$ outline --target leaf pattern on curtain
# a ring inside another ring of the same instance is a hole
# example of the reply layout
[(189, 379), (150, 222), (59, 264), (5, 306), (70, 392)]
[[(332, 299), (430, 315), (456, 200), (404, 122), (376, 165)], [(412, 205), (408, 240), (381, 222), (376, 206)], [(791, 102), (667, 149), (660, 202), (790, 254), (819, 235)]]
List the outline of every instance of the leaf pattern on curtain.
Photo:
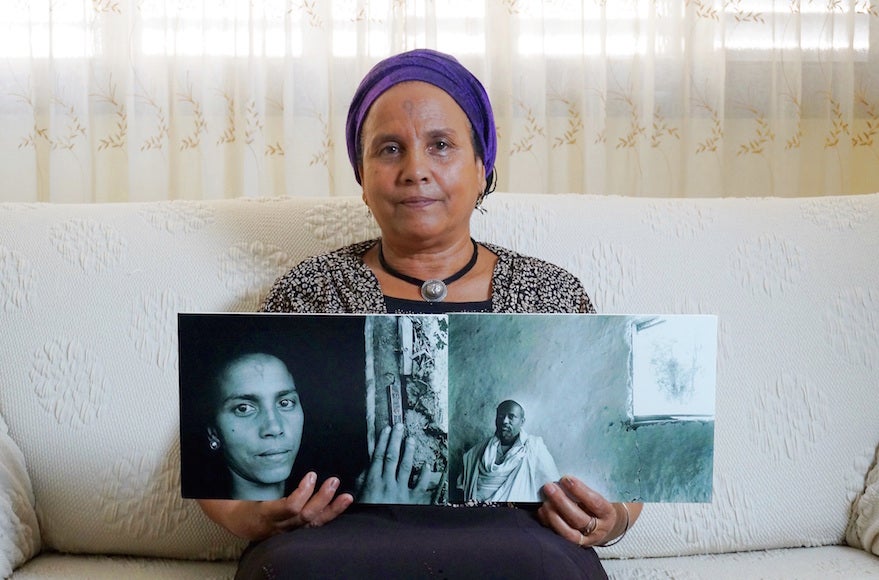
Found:
[(430, 47), (454, 54), (484, 82), (494, 103), (499, 135), (499, 189), (507, 191), (592, 193), (646, 196), (829, 195), (879, 191), (879, 0), (501, 0), (9, 0), (0, 28), (0, 177), (7, 185), (0, 200), (66, 202), (125, 201), (291, 195), (332, 196), (359, 193), (347, 158), (344, 131), (348, 102), (360, 78), (379, 58), (414, 47)]

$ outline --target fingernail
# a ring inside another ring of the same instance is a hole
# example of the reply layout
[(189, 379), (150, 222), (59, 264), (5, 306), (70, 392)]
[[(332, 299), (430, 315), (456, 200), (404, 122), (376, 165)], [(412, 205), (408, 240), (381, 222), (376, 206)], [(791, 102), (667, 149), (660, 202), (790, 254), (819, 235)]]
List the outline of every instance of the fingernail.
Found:
[(549, 483), (545, 485), (543, 489), (545, 494), (550, 495), (554, 495), (557, 491), (557, 489), (556, 484), (552, 483)]
[(563, 476), (561, 480), (562, 484), (566, 487), (570, 489), (574, 487), (574, 482), (571, 478), (567, 476)]
[(310, 485), (313, 485), (316, 481), (316, 474), (313, 472), (309, 472), (307, 475), (307, 480)]
[(329, 483), (330, 490), (334, 491), (339, 487), (339, 483), (340, 483), (339, 479), (334, 477), (335, 478), (330, 478)]

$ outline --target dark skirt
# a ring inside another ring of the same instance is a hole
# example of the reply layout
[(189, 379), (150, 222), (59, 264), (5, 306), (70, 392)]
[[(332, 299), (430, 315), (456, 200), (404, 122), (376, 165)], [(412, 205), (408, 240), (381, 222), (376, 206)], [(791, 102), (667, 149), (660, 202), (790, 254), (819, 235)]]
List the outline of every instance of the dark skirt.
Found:
[(489, 580), (495, 578), (607, 579), (606, 574), (594, 550), (579, 548), (541, 525), (530, 511), (504, 507), (353, 506), (344, 515), (322, 527), (302, 529), (278, 535), (250, 545), (241, 557), (236, 578), (240, 580), (296, 578), (436, 578)]

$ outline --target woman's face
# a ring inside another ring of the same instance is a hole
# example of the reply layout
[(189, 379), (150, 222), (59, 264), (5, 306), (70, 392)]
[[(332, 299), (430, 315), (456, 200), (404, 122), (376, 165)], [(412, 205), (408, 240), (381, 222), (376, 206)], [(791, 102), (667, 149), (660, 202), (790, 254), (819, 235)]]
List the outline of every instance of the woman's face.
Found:
[(234, 477), (256, 484), (276, 484), (285, 480), (289, 476), (300, 445), (304, 419), (304, 415), (293, 379), (283, 362), (274, 356), (263, 354), (251, 354), (240, 358), (227, 367), (219, 381), (219, 398), (213, 433), (220, 439), (225, 457)]
[(478, 196), (485, 188), (484, 166), (473, 149), (470, 123), (465, 113), (446, 92), (430, 84), (416, 81), (398, 84), (381, 95), (372, 106), (363, 124), (361, 132), (363, 154), (360, 169), (363, 188), (363, 198), (375, 217), (385, 237), (400, 243), (411, 241), (423, 243), (441, 242), (445, 239), (454, 242), (460, 237), (469, 237), (469, 221)]

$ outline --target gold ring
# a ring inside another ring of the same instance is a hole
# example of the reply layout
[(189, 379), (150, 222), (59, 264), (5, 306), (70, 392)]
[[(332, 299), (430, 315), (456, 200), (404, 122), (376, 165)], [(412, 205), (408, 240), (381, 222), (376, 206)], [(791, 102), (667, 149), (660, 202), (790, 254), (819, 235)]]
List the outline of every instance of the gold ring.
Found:
[(597, 527), (597, 519), (592, 515), (591, 518), (587, 524), (577, 530), (585, 536), (589, 536), (590, 534), (594, 532)]

